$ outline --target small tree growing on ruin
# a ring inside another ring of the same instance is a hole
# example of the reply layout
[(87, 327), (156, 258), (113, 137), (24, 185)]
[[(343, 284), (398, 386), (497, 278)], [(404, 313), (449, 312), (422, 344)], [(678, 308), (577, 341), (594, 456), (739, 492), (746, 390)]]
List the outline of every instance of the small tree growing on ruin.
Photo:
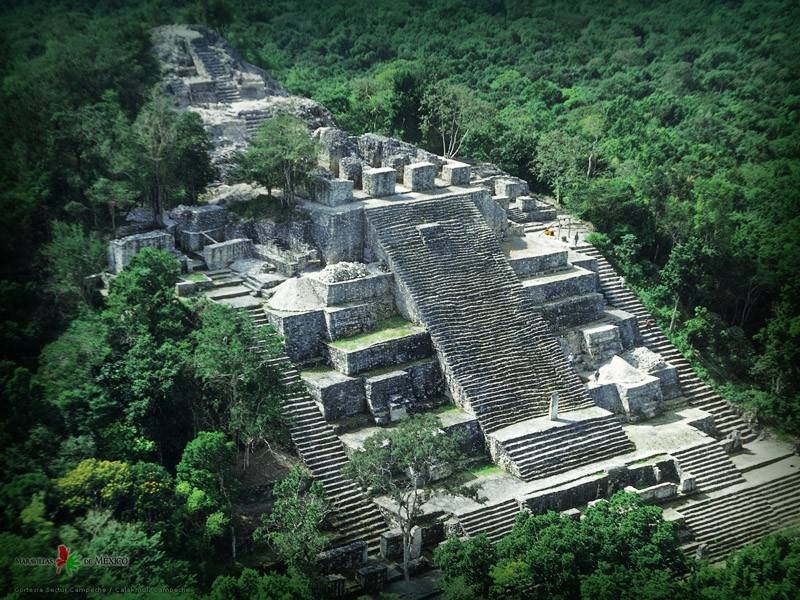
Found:
[(203, 426), (225, 431), (239, 444), (244, 447), (244, 469), (248, 468), (253, 449), (260, 445), (268, 447), (275, 442), (284, 441), (286, 430), (281, 408), (282, 400), (286, 392), (285, 387), (280, 383), (278, 371), (268, 366), (266, 361), (279, 355), (282, 350), (281, 339), (269, 325), (258, 330), (245, 314), (219, 304), (207, 304), (200, 312), (200, 327), (191, 334), (196, 346), (190, 360), (192, 369), (202, 384), (205, 397), (197, 416)]
[(540, 178), (550, 185), (556, 197), (556, 201), (560, 204), (567, 188), (582, 176), (580, 163), (581, 157), (588, 154), (588, 148), (578, 139), (561, 130), (555, 130), (542, 135), (537, 145), (536, 155), (530, 165)]
[(440, 135), (444, 157), (451, 158), (456, 156), (469, 136), (484, 123), (491, 109), (489, 105), (477, 98), (474, 92), (462, 85), (445, 82), (441, 82), (430, 87), (423, 97), (420, 108), (422, 115), (422, 130), (426, 135), (431, 130)]
[(327, 545), (330, 538), (321, 531), (322, 525), (330, 511), (330, 506), (324, 495), (321, 483), (311, 482), (309, 476), (302, 468), (294, 466), (285, 477), (273, 486), (275, 502), (271, 513), (262, 517), (262, 526), (257, 528), (252, 535), (256, 542), (265, 541), (271, 544), (290, 570), (305, 575), (312, 575), (315, 569), (319, 554)]
[(377, 494), (389, 496), (395, 505), (398, 524), (402, 533), (403, 553), (403, 566), (405, 578), (409, 579), (409, 565), (412, 540), (411, 532), (421, 514), (421, 507), (429, 499), (431, 491), (430, 487), (437, 477), (437, 471), (461, 461), (458, 438), (442, 433), (436, 418), (428, 413), (411, 417), (403, 421), (395, 428), (382, 431), (371, 436), (365, 441), (363, 449), (353, 454), (350, 461), (344, 468), (345, 475), (352, 478), (363, 487)]
[(260, 127), (247, 149), (238, 159), (234, 176), (238, 181), (255, 182), (266, 187), (270, 196), (274, 187), (283, 187), (282, 206), (289, 209), (294, 203), (298, 187), (306, 180), (311, 169), (315, 167), (318, 150), (317, 143), (312, 137), (305, 122), (291, 115), (283, 114), (266, 120)]
[(149, 100), (139, 113), (133, 125), (134, 155), (144, 166), (144, 177), (143, 188), (152, 208), (154, 222), (163, 227), (163, 213), (172, 198), (195, 201), (200, 192), (215, 176), (216, 172), (211, 163), (209, 153), (211, 145), (198, 116), (191, 113), (178, 114), (173, 109), (168, 99), (155, 88)]

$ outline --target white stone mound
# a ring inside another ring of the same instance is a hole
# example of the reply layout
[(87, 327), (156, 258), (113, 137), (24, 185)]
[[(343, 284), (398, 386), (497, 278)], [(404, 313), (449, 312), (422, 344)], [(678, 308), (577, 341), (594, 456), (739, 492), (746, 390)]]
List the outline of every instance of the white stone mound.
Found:
[(313, 275), (317, 279), (326, 283), (335, 283), (353, 280), (366, 277), (370, 275), (368, 268), (365, 264), (359, 263), (342, 261), (337, 263), (331, 264)]

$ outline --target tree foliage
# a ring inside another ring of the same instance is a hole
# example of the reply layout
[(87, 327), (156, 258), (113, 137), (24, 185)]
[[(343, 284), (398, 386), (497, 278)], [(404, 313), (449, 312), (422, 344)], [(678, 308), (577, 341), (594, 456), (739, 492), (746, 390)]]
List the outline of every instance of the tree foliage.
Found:
[(292, 571), (308, 576), (313, 575), (319, 553), (324, 550), (330, 540), (329, 536), (322, 532), (322, 526), (330, 510), (330, 505), (325, 498), (322, 486), (319, 482), (311, 482), (307, 474), (300, 467), (294, 466), (285, 477), (274, 485), (273, 490), (275, 501), (271, 513), (262, 517), (262, 525), (254, 533), (254, 539), (269, 542), (277, 554)]
[(432, 483), (436, 480), (438, 471), (456, 465), (461, 458), (457, 439), (441, 432), (437, 418), (430, 414), (420, 414), (404, 420), (395, 428), (375, 433), (366, 440), (362, 449), (354, 453), (343, 471), (366, 489), (389, 496), (395, 505), (396, 515), (403, 537), (403, 563), (405, 576), (408, 580), (409, 553), (411, 542), (411, 530), (421, 514), (421, 507), (430, 496)]

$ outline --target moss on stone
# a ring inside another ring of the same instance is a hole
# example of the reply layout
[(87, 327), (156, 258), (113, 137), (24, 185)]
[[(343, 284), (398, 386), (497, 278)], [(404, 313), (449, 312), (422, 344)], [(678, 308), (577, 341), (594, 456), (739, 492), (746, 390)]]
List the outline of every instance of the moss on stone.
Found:
[(344, 351), (352, 351), (362, 349), (378, 343), (403, 337), (409, 335), (422, 332), (423, 330), (412, 323), (406, 321), (400, 317), (392, 317), (376, 324), (376, 328), (371, 331), (346, 338), (339, 339), (330, 343), (331, 346)]

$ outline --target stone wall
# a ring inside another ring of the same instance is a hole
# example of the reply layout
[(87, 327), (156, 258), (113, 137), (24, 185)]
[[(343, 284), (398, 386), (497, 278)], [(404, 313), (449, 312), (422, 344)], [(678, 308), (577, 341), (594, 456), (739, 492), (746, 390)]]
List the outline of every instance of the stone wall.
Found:
[(228, 220), (228, 212), (220, 205), (207, 205), (193, 206), (179, 205), (168, 214), (176, 224), (176, 237), (180, 246), (183, 250), (198, 252), (206, 245), (226, 239), (225, 230)]
[(338, 210), (332, 209), (322, 209), (318, 206), (314, 207), (307, 203), (302, 206), (310, 218), (309, 233), (311, 239), (320, 252), (322, 260), (329, 264), (342, 261), (355, 262), (361, 262), (364, 257), (364, 213), (362, 208), (345, 206)]
[(328, 345), (328, 354), (331, 364), (338, 370), (346, 374), (351, 375), (374, 369), (395, 365), (399, 363), (408, 362), (430, 356), (432, 352), (431, 340), (427, 333), (418, 333), (377, 343), (361, 349), (353, 350), (344, 350), (333, 345)]
[(322, 309), (293, 313), (278, 311), (265, 306), (265, 311), (269, 321), (279, 334), (286, 338), (286, 353), (293, 361), (300, 362), (318, 358), (323, 355), (323, 342), (326, 326), (325, 319)]
[(136, 234), (122, 238), (111, 240), (108, 246), (108, 257), (109, 269), (112, 273), (117, 274), (121, 272), (130, 262), (134, 255), (144, 248), (150, 247), (172, 252), (175, 250), (173, 236), (164, 231), (153, 231), (145, 233)]
[(371, 301), (375, 300), (383, 302), (391, 301), (393, 277), (391, 273), (377, 274), (350, 280), (338, 282), (328, 282), (312, 277), (308, 279), (328, 306), (342, 305), (349, 303)]
[(321, 573), (325, 574), (332, 573), (340, 573), (353, 571), (366, 563), (368, 556), (367, 542), (363, 541), (356, 541), (349, 544), (330, 549), (320, 553), (319, 557), (318, 567)]
[(214, 270), (226, 267), (231, 263), (242, 258), (252, 258), (255, 254), (255, 248), (252, 240), (243, 238), (212, 244), (206, 245), (201, 252), (209, 270)]

